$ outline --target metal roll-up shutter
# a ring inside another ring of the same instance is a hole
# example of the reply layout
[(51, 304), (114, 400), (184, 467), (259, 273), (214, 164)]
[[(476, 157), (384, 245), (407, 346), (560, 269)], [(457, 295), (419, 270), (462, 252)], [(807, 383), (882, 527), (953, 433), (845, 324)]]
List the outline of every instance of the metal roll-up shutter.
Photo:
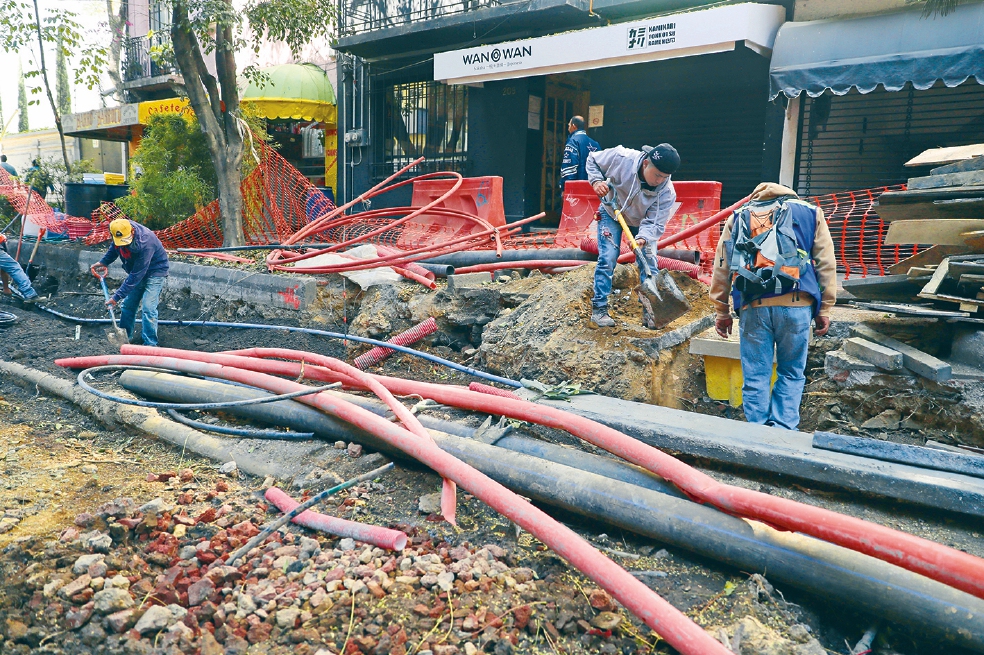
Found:
[(843, 96), (835, 96), (828, 92), (815, 100), (804, 95), (799, 138), (796, 187), (801, 196), (818, 195), (904, 183), (910, 177), (927, 175), (930, 167), (904, 168), (904, 163), (926, 149), (964, 145), (984, 142), (984, 86), (971, 81), (954, 88), (946, 88), (942, 83), (923, 91), (909, 87), (898, 92), (888, 92), (881, 89), (863, 95), (854, 90)]
[(762, 92), (733, 95), (719, 93), (675, 95), (663, 94), (650, 102), (628, 103), (618, 111), (622, 124), (615, 142), (628, 146), (657, 145), (653, 138), (673, 144), (681, 155), (681, 167), (673, 179), (719, 181), (723, 183), (721, 205), (726, 206), (746, 196), (761, 181), (766, 108), (764, 84)]

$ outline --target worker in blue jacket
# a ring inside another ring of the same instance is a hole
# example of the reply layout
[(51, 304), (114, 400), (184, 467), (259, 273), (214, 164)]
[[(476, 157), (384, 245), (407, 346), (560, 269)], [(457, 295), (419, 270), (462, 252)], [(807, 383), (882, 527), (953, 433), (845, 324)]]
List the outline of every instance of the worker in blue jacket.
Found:
[(128, 276), (106, 304), (116, 307), (119, 303), (121, 307), (120, 325), (132, 340), (137, 308), (142, 305), (142, 338), (144, 345), (158, 346), (158, 306), (162, 289), (169, 270), (169, 261), (162, 243), (154, 233), (144, 226), (127, 219), (116, 219), (109, 223), (113, 244), (100, 261), (91, 267), (93, 274), (97, 276), (97, 267), (107, 267), (119, 257)]
[(585, 130), (585, 122), (583, 116), (573, 116), (568, 125), (568, 131), (570, 135), (566, 142), (561, 167), (561, 189), (563, 190), (567, 180), (588, 180), (588, 175), (585, 167), (589, 153), (598, 151), (600, 147), (598, 142), (588, 136)]

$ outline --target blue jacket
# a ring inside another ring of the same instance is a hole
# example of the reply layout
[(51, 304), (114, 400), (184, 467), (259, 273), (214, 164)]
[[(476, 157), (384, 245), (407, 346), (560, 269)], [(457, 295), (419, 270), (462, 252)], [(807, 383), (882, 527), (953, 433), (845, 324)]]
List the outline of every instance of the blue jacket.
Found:
[(133, 241), (127, 246), (112, 245), (99, 263), (108, 266), (119, 257), (124, 270), (129, 274), (122, 284), (111, 297), (118, 302), (125, 298), (137, 288), (148, 277), (164, 277), (168, 276), (169, 264), (167, 254), (160, 240), (151, 230), (136, 222), (130, 221), (133, 228)]
[(587, 180), (588, 176), (585, 168), (588, 155), (599, 150), (598, 142), (590, 138), (583, 129), (572, 134), (566, 141), (561, 167), (561, 189), (563, 189), (567, 180)]

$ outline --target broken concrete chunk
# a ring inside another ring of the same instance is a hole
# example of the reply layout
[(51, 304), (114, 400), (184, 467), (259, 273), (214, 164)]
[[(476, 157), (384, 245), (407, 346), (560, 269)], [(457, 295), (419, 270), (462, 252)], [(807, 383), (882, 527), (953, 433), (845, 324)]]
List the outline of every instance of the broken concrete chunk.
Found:
[(848, 354), (873, 364), (883, 369), (892, 371), (901, 369), (903, 365), (903, 355), (898, 351), (860, 337), (852, 337), (843, 342), (843, 348)]
[(231, 461), (222, 465), (218, 468), (219, 473), (229, 475), (237, 470), (237, 465), (235, 461)]
[(418, 509), (421, 513), (428, 514), (441, 514), (441, 492), (420, 496), (418, 504)]
[(864, 429), (883, 430), (894, 430), (898, 429), (901, 421), (901, 416), (899, 411), (894, 409), (888, 409), (866, 421), (860, 426)]
[(952, 369), (950, 365), (926, 353), (901, 342), (886, 336), (864, 325), (853, 325), (851, 329), (851, 334), (893, 349), (902, 354), (904, 367), (923, 377), (938, 382), (947, 380), (952, 377)]

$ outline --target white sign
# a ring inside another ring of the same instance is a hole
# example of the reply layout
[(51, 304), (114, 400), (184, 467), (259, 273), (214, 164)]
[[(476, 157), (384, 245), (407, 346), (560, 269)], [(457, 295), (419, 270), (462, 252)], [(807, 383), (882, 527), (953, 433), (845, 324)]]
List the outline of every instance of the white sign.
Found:
[(604, 105), (594, 105), (589, 106), (588, 119), (588, 128), (594, 128), (603, 127), (604, 113)]
[(771, 51), (777, 31), (785, 19), (785, 10), (782, 6), (745, 3), (641, 20), (620, 24), (434, 54), (434, 79), (452, 84), (462, 84), (583, 70), (732, 50), (740, 40), (759, 53)]

